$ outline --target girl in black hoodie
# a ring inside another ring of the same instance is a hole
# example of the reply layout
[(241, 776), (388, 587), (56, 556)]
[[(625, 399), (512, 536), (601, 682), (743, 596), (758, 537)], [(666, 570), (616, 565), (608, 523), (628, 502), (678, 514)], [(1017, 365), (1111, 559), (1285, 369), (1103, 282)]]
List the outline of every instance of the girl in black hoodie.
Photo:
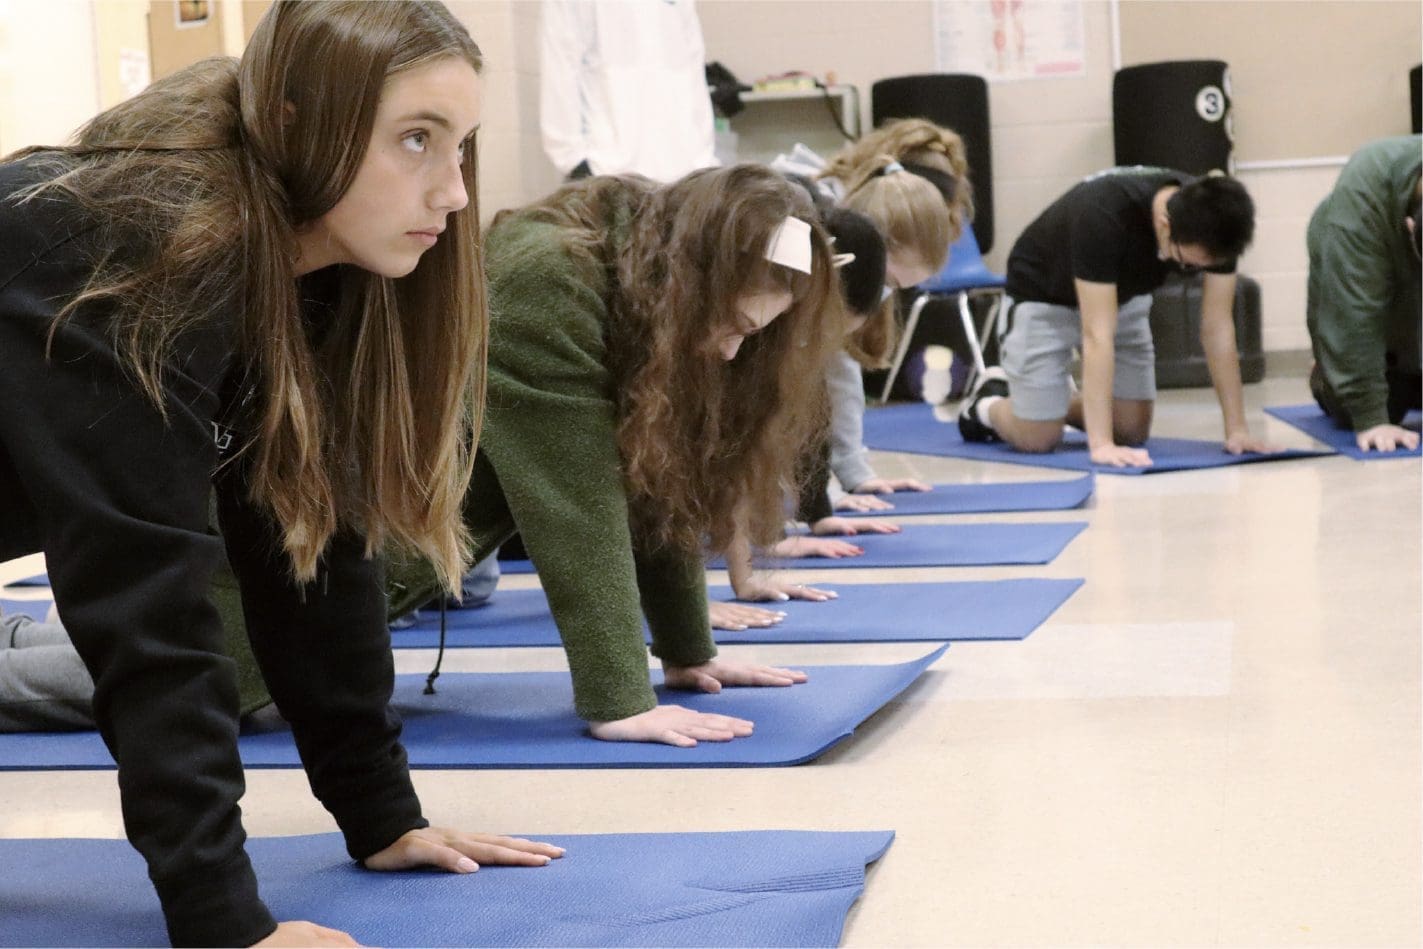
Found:
[[(117, 763), (127, 836), (146, 859), (175, 945), (352, 944), (347, 935), (307, 923), (277, 923), (259, 898), (237, 806), (245, 784), (237, 749), (238, 691), (208, 587), (224, 556), (239, 580), (248, 635), (272, 697), (292, 727), (312, 788), (343, 830), (350, 855), (374, 870), (433, 865), (468, 873), (479, 862), (542, 865), (560, 852), (552, 846), (428, 827), (413, 789), (389, 698), (393, 679), (378, 551), (387, 541), (421, 551), (452, 590), (467, 563), (468, 541), (459, 516), (478, 419), (487, 323), (478, 246), (473, 134), (479, 123), (481, 54), (462, 26), (438, 3), (276, 2), (263, 19), (240, 62), (213, 58), (181, 72), (89, 122), (71, 147), (25, 150), (0, 164), (0, 559), (44, 551), (60, 615), (95, 682), (94, 718)], [(222, 537), (209, 530), (210, 500), (214, 498)]]

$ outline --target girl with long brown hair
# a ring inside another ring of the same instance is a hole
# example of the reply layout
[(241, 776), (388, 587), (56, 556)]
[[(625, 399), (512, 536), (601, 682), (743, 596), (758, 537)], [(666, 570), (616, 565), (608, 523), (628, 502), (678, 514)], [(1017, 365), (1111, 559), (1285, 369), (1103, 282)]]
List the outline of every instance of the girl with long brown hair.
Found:
[[(955, 132), (921, 119), (901, 119), (885, 123), (825, 161), (801, 145), (772, 164), (781, 170), (814, 179), (819, 199), (863, 215), (876, 226), (886, 245), (886, 284), (890, 291), (916, 286), (939, 270), (974, 209), (964, 142)], [(928, 490), (928, 485), (913, 479), (881, 479), (870, 466), (862, 438), (864, 403), (861, 369), (885, 368), (896, 343), (897, 327), (894, 298), (888, 292), (882, 305), (853, 331), (828, 370), (831, 393), (831, 470), (847, 494), (835, 502), (838, 509), (866, 511), (889, 510), (893, 505), (875, 496), (902, 490)]]
[[(732, 685), (792, 685), (804, 674), (717, 658), (708, 622), (704, 554), (726, 550), (739, 515), (755, 528), (752, 540), (768, 544), (778, 537), (781, 504), (802, 447), (821, 427), (823, 365), (841, 332), (827, 242), (805, 193), (763, 166), (702, 170), (662, 188), (639, 178), (594, 178), (566, 186), (544, 201), (498, 218), (487, 239), (492, 321), (488, 407), (465, 516), (480, 554), (493, 550), (517, 529), (539, 572), (568, 654), (576, 708), (596, 738), (688, 745), (749, 734), (751, 722), (658, 704), (649, 679), (644, 616), (669, 686), (715, 692)], [(431, 591), (415, 570), (398, 586), (392, 612), (422, 602)]]
[[(0, 164), (0, 559), (44, 550), (59, 612), (95, 682), (94, 718), (117, 763), (127, 836), (146, 859), (175, 945), (352, 944), (348, 935), (305, 923), (277, 923), (259, 898), (237, 805), (245, 784), (237, 749), (238, 690), (208, 586), (224, 555), (240, 583), (248, 635), (272, 696), (293, 730), (313, 790), (342, 828), (351, 857), (382, 871), (429, 864), (467, 873), (481, 862), (541, 865), (559, 852), (548, 845), (428, 827), (414, 792), (389, 701), (393, 680), (380, 561), (371, 554), (389, 542), (422, 551), (451, 588), (468, 562), (470, 540), (459, 518), (478, 422), (487, 326), (475, 205), (474, 132), (479, 124), (482, 56), (464, 28), (438, 3), (278, 2), (265, 14), (240, 62), (215, 58), (180, 72), (89, 122), (70, 146), (24, 150)], [(209, 499), (215, 494), (222, 539), (209, 530)]]
[[(844, 308), (847, 349), (866, 324), (874, 319), (885, 304), (886, 247), (883, 238), (868, 217), (848, 209), (833, 206), (818, 198), (810, 181), (793, 175), (792, 179), (814, 197), (821, 221), (834, 244), (838, 292)], [(862, 518), (851, 521), (836, 515), (830, 492), (832, 445), (828, 432), (800, 458), (802, 474), (794, 519), (807, 525), (808, 533), (790, 535), (767, 550), (770, 557), (852, 557), (864, 554), (863, 548), (832, 535), (852, 535), (864, 532), (895, 533), (898, 526), (878, 519)], [(786, 582), (754, 573), (751, 546), (747, 541), (734, 542), (727, 559), (729, 579), (737, 601), (784, 601), (790, 598), (824, 600), (836, 597), (831, 591)], [(709, 601), (713, 627), (733, 630), (776, 625), (785, 615), (741, 602)], [(833, 408), (837, 395), (835, 370), (846, 352), (836, 352), (825, 380), (826, 397)], [(861, 391), (858, 366), (847, 384)], [(872, 500), (870, 495), (847, 495), (839, 500)]]

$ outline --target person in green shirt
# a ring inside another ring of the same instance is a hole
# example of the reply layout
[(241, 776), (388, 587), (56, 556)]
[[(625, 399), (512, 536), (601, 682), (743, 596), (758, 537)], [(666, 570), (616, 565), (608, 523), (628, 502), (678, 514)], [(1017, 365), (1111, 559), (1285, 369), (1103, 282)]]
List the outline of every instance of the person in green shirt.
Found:
[(1309, 259), (1307, 323), (1316, 364), (1310, 376), (1311, 391), (1323, 411), (1340, 427), (1353, 430), (1359, 449), (1386, 451), (1419, 446), (1419, 434), (1399, 426), (1408, 410), (1420, 408), (1420, 195), (1423, 191), (1423, 135), (1382, 139), (1364, 146), (1351, 157), (1332, 190), (1312, 215), (1307, 232)]
[[(720, 659), (709, 630), (704, 555), (726, 551), (735, 523), (747, 524), (759, 546), (779, 540), (782, 500), (803, 447), (824, 427), (823, 369), (843, 334), (843, 315), (825, 235), (803, 190), (761, 165), (701, 170), (662, 188), (636, 177), (599, 177), (569, 184), (539, 203), (498, 216), (486, 241), (491, 322), (486, 413), (464, 515), (480, 558), (518, 531), (539, 574), (567, 652), (577, 710), (595, 738), (687, 745), (748, 735), (752, 722), (658, 703), (651, 684), (643, 635), (644, 617), (669, 687), (716, 692), (724, 686), (788, 686), (806, 679), (801, 672)], [(418, 564), (393, 564), (390, 611), (395, 616), (434, 593), (433, 575)]]

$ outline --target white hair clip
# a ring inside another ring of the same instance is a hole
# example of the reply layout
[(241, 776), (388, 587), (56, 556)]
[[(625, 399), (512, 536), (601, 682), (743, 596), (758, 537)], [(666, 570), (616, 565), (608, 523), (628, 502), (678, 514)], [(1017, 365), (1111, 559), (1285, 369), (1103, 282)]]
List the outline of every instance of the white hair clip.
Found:
[(831, 260), (832, 268), (837, 269), (841, 268), (851, 263), (856, 259), (855, 254), (851, 253), (841, 253), (833, 255)]
[(765, 258), (776, 264), (808, 274), (812, 273), (812, 259), (811, 224), (794, 216), (788, 216), (772, 234), (765, 253)]

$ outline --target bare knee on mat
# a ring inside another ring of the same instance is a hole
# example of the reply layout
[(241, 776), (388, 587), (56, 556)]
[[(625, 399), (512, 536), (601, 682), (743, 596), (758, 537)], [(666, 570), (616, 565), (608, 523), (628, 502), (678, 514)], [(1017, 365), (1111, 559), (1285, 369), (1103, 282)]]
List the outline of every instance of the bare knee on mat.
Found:
[(1016, 419), (1010, 430), (1004, 433), (1005, 439), (1019, 451), (1027, 453), (1041, 454), (1053, 451), (1062, 441), (1063, 422), (1033, 422)]

